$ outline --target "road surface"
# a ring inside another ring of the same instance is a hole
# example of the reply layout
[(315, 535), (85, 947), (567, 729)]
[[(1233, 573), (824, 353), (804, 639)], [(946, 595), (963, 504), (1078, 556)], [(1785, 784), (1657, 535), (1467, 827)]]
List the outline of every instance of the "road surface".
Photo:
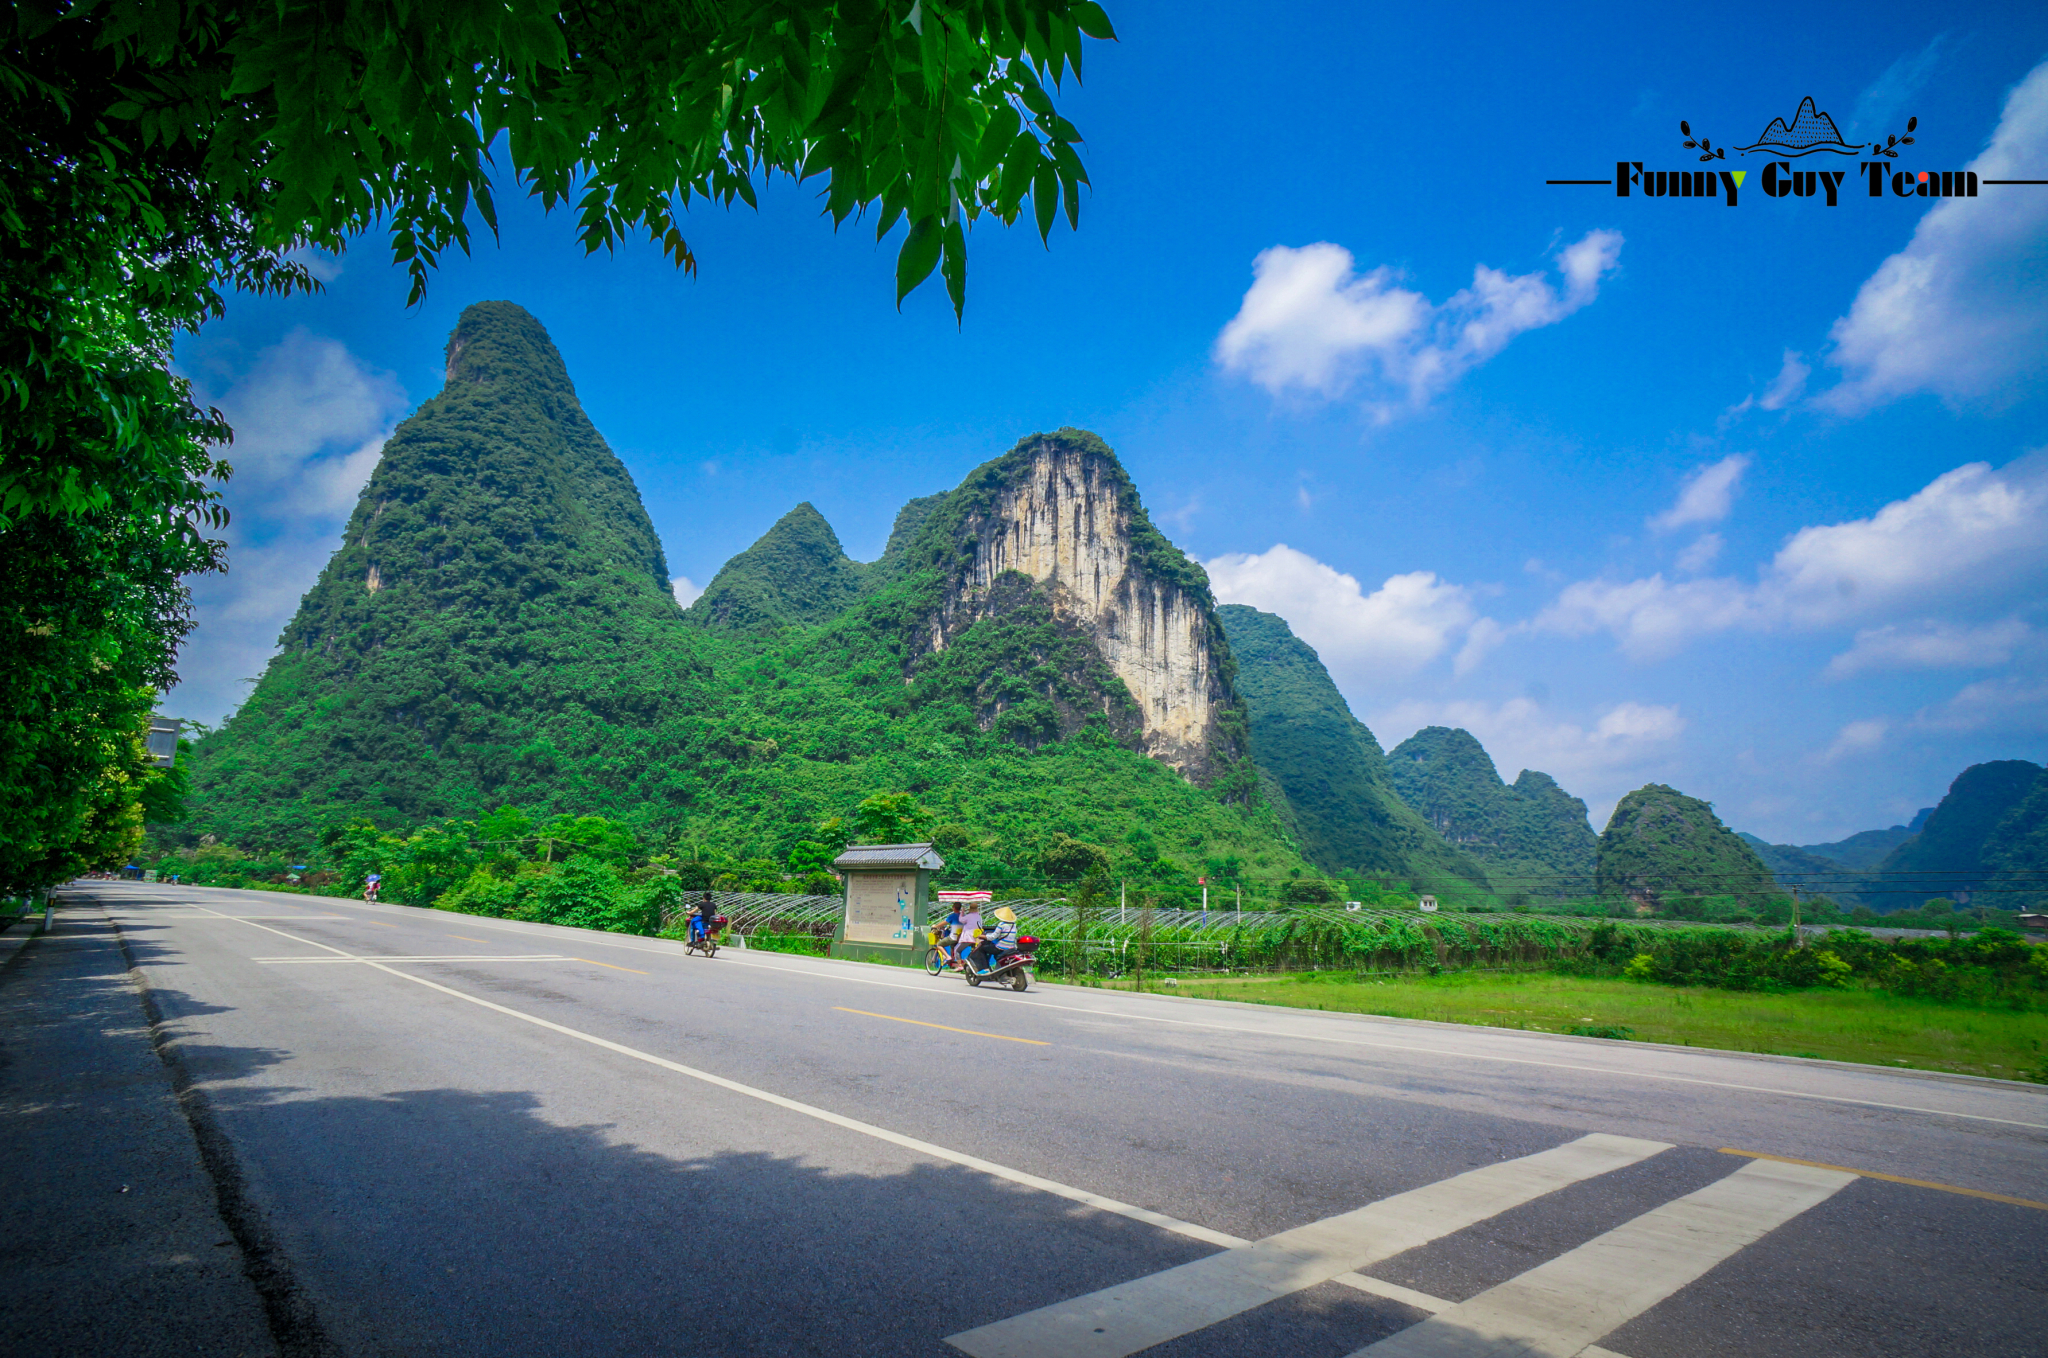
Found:
[[(59, 925), (0, 974), (0, 992), (37, 977), (56, 994), (133, 995), (134, 1023), (96, 1020), (95, 1041), (156, 1041), (224, 1217), (212, 1243), (238, 1260), (276, 1351), (289, 1355), (929, 1354), (1061, 1358), (1408, 1355), (2029, 1355), (2048, 1349), (2048, 1089), (1982, 1079), (1040, 985), (1021, 995), (890, 968), (727, 950), (707, 961), (667, 942), (331, 899), (138, 883), (79, 883), (60, 897)], [(221, 1292), (222, 1326), (243, 1325), (248, 1308)]]

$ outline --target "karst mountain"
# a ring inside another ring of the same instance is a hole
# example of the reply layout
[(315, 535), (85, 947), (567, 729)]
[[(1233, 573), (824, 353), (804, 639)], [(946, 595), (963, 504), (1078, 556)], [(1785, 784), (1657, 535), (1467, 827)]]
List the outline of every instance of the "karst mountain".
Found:
[(801, 502), (721, 569), (688, 611), (675, 604), (661, 547), (630, 475), (582, 410), (563, 360), (534, 316), (506, 301), (468, 307), (448, 342), (445, 386), (394, 431), (334, 553), (244, 707), (198, 747), (192, 829), (245, 845), (301, 844), (349, 816), (397, 827), (501, 806), (618, 816), (666, 843), (712, 842), (771, 860), (845, 822), (860, 801), (881, 791), (910, 793), (924, 829), (944, 842), (952, 878), (996, 886), (1038, 879), (1046, 845), (1065, 836), (1102, 846), (1123, 879), (1204, 872), (1282, 879), (1311, 870), (1483, 885), (1489, 870), (1540, 863), (1562, 873), (1586, 867), (1584, 806), (1535, 773), (1504, 789), (1481, 750), (1470, 765), (1491, 810), (1439, 825), (1347, 707), (1318, 658), (1277, 616), (1215, 604), (1204, 570), (1159, 532), (1113, 450), (1085, 430), (1033, 434), (968, 473), (957, 487), (906, 503), (878, 561), (854, 562), (817, 508)]

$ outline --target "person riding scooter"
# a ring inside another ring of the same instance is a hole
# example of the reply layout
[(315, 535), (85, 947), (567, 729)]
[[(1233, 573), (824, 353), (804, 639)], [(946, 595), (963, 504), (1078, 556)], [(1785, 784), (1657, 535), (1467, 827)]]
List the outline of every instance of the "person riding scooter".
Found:
[(967, 966), (969, 950), (979, 941), (983, 924), (983, 918), (979, 904), (969, 902), (958, 910), (958, 929), (952, 951), (956, 965)]
[(971, 955), (970, 964), (976, 971), (985, 974), (991, 969), (990, 963), (1003, 955), (1017, 951), (1019, 933), (1016, 914), (1007, 906), (996, 911), (997, 923), (975, 947)]
[(708, 937), (713, 927), (714, 906), (708, 891), (693, 909), (688, 923), (692, 939), (701, 942)]

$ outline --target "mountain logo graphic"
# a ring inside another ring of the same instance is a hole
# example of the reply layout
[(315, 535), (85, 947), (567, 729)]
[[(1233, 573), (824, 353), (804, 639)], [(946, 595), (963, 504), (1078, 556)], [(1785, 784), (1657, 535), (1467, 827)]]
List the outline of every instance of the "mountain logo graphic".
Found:
[(1818, 111), (1814, 98), (1809, 96), (1801, 100), (1790, 126), (1781, 118), (1774, 118), (1753, 146), (1735, 148), (1743, 154), (1760, 151), (1776, 156), (1792, 158), (1823, 151), (1852, 156), (1862, 154), (1866, 145), (1846, 143), (1829, 113)]

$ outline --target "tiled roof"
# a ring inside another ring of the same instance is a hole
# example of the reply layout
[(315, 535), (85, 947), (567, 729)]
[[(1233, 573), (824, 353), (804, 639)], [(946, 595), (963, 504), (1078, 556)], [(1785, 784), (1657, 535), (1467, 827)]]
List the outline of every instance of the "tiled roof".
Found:
[(944, 867), (944, 860), (936, 853), (932, 844), (926, 843), (882, 845), (858, 845), (849, 847), (834, 860), (832, 866), (837, 869), (880, 868), (921, 868), (935, 870)]

